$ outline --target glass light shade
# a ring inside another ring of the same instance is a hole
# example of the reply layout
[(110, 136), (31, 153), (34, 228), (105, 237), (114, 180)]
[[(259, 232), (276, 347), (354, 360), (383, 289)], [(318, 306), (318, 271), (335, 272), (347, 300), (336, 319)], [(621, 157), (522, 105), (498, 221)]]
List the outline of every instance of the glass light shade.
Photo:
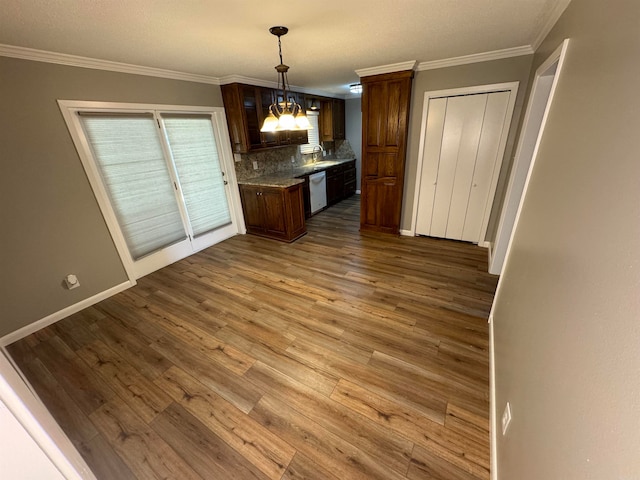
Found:
[(296, 124), (294, 116), (290, 113), (283, 113), (278, 120), (278, 130), (290, 130), (295, 129)]
[(277, 117), (272, 113), (274, 112), (269, 112), (269, 114), (265, 119), (263, 125), (261, 129), (261, 132), (275, 132), (279, 125), (279, 121)]
[(304, 113), (300, 112), (295, 118), (296, 124), (297, 127), (302, 130), (307, 130), (311, 129), (311, 125), (309, 121)]

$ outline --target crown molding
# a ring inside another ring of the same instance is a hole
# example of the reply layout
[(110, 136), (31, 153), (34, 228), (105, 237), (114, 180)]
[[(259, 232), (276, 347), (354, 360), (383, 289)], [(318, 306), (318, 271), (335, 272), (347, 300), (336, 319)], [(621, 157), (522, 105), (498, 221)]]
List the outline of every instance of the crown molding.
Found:
[(366, 68), (355, 70), (355, 72), (359, 77), (363, 77), (381, 74), (391, 73), (396, 72), (410, 70), (414, 70), (417, 63), (417, 61), (413, 60), (415, 61), (410, 61), (398, 63)]
[(278, 83), (276, 82), (253, 78), (240, 75), (233, 74), (218, 78), (220, 85), (224, 85), (232, 83), (239, 83), (260, 86), (268, 88), (278, 88)]
[(530, 45), (523, 46), (468, 55), (433, 61), (421, 62), (417, 67), (416, 71), (422, 71), (449, 67), (494, 60), (526, 55), (533, 54), (534, 50)]
[[(218, 78), (221, 86), (222, 85), (233, 83), (239, 83), (276, 89), (280, 86), (275, 82), (234, 74)], [(293, 85), (289, 85), (292, 91), (313, 95), (336, 98), (345, 98), (345, 94), (332, 93), (324, 90), (301, 87)]]
[(0, 56), (16, 58), (62, 65), (140, 75), (150, 76), (170, 79), (217, 85), (221, 84), (219, 79), (215, 77), (181, 72), (156, 68), (123, 63), (53, 52), (22, 47), (0, 44)]
[(550, 16), (540, 32), (532, 44), (533, 51), (537, 50), (555, 25), (568, 6), (571, 0), (563, 0), (556, 3), (552, 12)]

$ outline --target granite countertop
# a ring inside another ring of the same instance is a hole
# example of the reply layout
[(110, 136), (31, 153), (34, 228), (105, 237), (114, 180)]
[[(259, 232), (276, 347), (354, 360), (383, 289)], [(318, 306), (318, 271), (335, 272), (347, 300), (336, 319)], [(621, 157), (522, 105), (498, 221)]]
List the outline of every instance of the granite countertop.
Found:
[(237, 184), (251, 185), (269, 187), (278, 187), (287, 188), (304, 182), (304, 179), (300, 178), (294, 178), (289, 174), (275, 174), (271, 175), (267, 175), (244, 180), (239, 180)]
[(343, 164), (355, 160), (354, 158), (343, 158), (339, 159), (328, 159), (293, 168), (290, 172), (284, 172), (261, 176), (242, 180), (238, 180), (238, 184), (272, 187), (279, 187), (286, 188), (297, 184), (304, 183), (304, 179), (300, 178), (314, 173), (326, 170), (334, 166)]
[(315, 163), (309, 163), (303, 166), (296, 167), (294, 170), (294, 175), (298, 177), (307, 175), (326, 170), (334, 166), (339, 165), (353, 161), (356, 158), (341, 158), (337, 159), (325, 159), (321, 161)]

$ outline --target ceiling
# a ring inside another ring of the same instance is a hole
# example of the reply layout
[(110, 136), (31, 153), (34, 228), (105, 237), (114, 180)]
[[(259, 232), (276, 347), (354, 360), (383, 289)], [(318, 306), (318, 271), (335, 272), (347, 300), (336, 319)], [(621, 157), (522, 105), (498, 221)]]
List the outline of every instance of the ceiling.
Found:
[(236, 75), (267, 81), (276, 81), (275, 65), (279, 63), (276, 38), (267, 31), (273, 25), (285, 25), (290, 32), (282, 38), (284, 63), (290, 65), (289, 80), (292, 85), (334, 93), (347, 93), (349, 84), (359, 81), (354, 70), (414, 60), (424, 62), (534, 45), (549, 28), (571, 0), (210, 0), (1, 0), (0, 44), (36, 49), (219, 78)]

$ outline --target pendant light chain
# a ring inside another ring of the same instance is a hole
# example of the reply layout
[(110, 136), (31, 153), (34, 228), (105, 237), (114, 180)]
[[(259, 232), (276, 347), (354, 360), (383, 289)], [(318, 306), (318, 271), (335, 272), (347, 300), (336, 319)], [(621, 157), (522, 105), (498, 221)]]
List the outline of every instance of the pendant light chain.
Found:
[[(288, 81), (287, 70), (283, 69), (284, 71), (279, 74), (278, 86), (280, 86), (280, 76), (282, 79), (282, 86), (284, 106), (284, 111), (288, 110), (287, 86)], [(284, 65), (283, 60), (281, 42), (281, 35), (278, 35), (278, 46), (279, 52), (280, 66)], [(275, 70), (278, 70), (277, 66)]]

